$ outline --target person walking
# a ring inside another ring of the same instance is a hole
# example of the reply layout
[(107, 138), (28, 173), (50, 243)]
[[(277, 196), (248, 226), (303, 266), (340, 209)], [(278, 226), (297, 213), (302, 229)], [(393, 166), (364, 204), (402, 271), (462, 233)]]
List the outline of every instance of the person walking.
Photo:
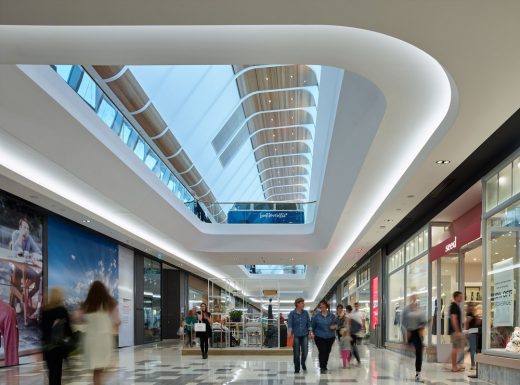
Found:
[(85, 315), (86, 323), (86, 327), (84, 341), (84, 356), (87, 368), (93, 371), (93, 381), (94, 385), (98, 385), (102, 384), (104, 371), (111, 365), (112, 353), (115, 346), (114, 332), (120, 324), (117, 307), (117, 303), (114, 298), (110, 295), (104, 284), (100, 281), (94, 281), (91, 285), (86, 299), (82, 305), (81, 309)]
[(476, 314), (475, 303), (469, 303), (467, 309), (465, 321), (465, 327), (469, 344), (469, 348), (471, 364), (471, 370), (475, 370), (475, 355), (476, 353), (480, 335), (479, 331), (481, 327), (482, 323), (482, 319)]
[(462, 327), (461, 306), (463, 297), (461, 291), (455, 291), (453, 294), (453, 301), (450, 306), (449, 311), (449, 333), (451, 337), (452, 348), (451, 355), (452, 372), (464, 371), (464, 367), (458, 365), (458, 357), (464, 347), (464, 343), (465, 339), (462, 333)]
[(360, 344), (361, 338), (359, 335), (362, 331), (362, 320), (359, 312), (354, 312), (351, 305), (346, 305), (347, 319), (347, 323), (349, 332), (352, 339), (351, 343), (352, 345), (352, 354), (356, 360), (358, 365), (360, 365), (360, 357), (358, 347), (359, 342)]
[(304, 310), (305, 303), (303, 298), (297, 298), (294, 303), (296, 308), (290, 312), (288, 318), (288, 336), (293, 336), (293, 353), (294, 369), (295, 373), (300, 373), (300, 368), (307, 372), (306, 364), (306, 360), (308, 353), (308, 339), (312, 334), (312, 330), (310, 317), (307, 311)]
[(348, 324), (347, 326), (348, 321), (347, 314), (342, 304), (338, 304), (336, 308), (336, 317), (337, 327), (336, 331), (339, 342), (341, 335), (341, 329), (345, 328), (348, 329)]
[(327, 365), (333, 343), (335, 339), (335, 331), (337, 327), (336, 318), (329, 310), (329, 304), (324, 299), (318, 303), (319, 311), (312, 317), (311, 324), (312, 331), (319, 354), (319, 358), (320, 372), (323, 374), (327, 373)]
[(341, 356), (343, 364), (343, 368), (350, 368), (351, 352), (352, 347), (351, 343), (352, 339), (349, 332), (348, 332), (347, 328), (342, 328), (340, 331), (340, 336), (339, 343)]
[(421, 378), (421, 374), (423, 358), (423, 334), (426, 326), (427, 320), (426, 314), (420, 308), (417, 295), (412, 295), (410, 298), (410, 304), (403, 309), (402, 319), (403, 317), (402, 324), (406, 331), (407, 335), (407, 343), (412, 344), (415, 349), (415, 367), (416, 369), (415, 382), (423, 382)]
[(48, 302), (43, 310), (40, 326), (42, 333), (42, 342), (44, 359), (47, 365), (48, 373), (49, 385), (61, 385), (63, 360), (66, 359), (73, 346), (74, 336), (70, 326), (70, 320), (69, 315), (64, 305), (64, 298), (63, 291), (58, 288), (52, 288), (50, 292)]
[[(196, 333), (196, 337), (199, 338), (199, 343), (203, 359), (208, 359), (209, 339), (212, 335), (211, 323), (210, 322), (211, 317), (211, 313), (207, 312), (207, 306), (204, 302), (201, 305), (201, 310), (197, 312), (197, 323), (194, 324), (194, 329)], [(202, 324), (206, 325), (203, 327), (198, 325)]]

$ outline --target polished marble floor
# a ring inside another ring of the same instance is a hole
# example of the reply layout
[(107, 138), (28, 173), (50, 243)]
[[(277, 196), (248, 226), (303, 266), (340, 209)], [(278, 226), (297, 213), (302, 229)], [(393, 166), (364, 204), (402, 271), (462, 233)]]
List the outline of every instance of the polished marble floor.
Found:
[[(211, 352), (208, 360), (190, 356), (181, 356), (179, 342), (164, 342), (156, 344), (120, 349), (115, 355), (114, 367), (108, 370), (105, 379), (106, 385), (118, 384), (131, 385), (197, 385), (220, 384), (250, 385), (335, 384), (378, 384), (385, 385), (414, 383), (414, 369), (412, 359), (400, 355), (386, 350), (363, 347), (363, 356), (361, 366), (353, 366), (349, 369), (342, 369), (338, 353), (334, 345), (329, 364), (329, 373), (319, 374), (316, 348), (312, 347), (307, 363), (308, 373), (295, 374), (291, 356), (212, 356)], [(47, 383), (45, 368), (42, 363), (35, 363), (0, 370), (0, 384), (13, 385), (38, 385)], [(423, 378), (425, 384), (489, 384), (482, 381), (469, 379), (466, 373), (452, 373), (439, 364), (424, 363)], [(91, 384), (91, 373), (83, 368), (81, 358), (70, 359), (64, 373), (62, 384), (79, 385)]]

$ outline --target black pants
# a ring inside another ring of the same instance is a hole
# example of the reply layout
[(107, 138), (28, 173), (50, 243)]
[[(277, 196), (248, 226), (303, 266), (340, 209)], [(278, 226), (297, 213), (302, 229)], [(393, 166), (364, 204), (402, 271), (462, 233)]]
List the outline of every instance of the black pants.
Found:
[(358, 363), (360, 363), (360, 358), (358, 346), (361, 344), (361, 338), (353, 334), (351, 337), (352, 337), (351, 345), (352, 349), (352, 354), (355, 358)]
[(44, 358), (46, 362), (48, 370), (49, 385), (61, 385), (62, 371), (63, 362), (64, 358), (64, 354), (58, 349), (55, 349), (44, 352)]
[(202, 355), (203, 356), (207, 355), (208, 353), (209, 334), (207, 333), (203, 333), (205, 334), (201, 334), (199, 338), (200, 342), (200, 347)]
[(320, 369), (327, 369), (327, 366), (329, 357), (333, 343), (334, 343), (335, 337), (327, 338), (322, 338), (315, 335), (315, 341), (319, 354), (319, 359)]
[(415, 356), (416, 358), (415, 363), (416, 371), (417, 373), (421, 372), (422, 367), (423, 353), (423, 345), (422, 338), (420, 335), (420, 331), (418, 330), (412, 330), (410, 336), (409, 343), (413, 345), (415, 349)]

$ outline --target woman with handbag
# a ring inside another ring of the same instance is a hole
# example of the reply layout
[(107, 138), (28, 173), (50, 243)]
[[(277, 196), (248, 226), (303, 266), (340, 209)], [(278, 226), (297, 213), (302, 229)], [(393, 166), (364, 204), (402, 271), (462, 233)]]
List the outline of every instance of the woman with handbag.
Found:
[(40, 325), (42, 332), (43, 354), (47, 365), (48, 371), (49, 385), (61, 385), (62, 371), (63, 361), (74, 348), (75, 338), (71, 329), (69, 315), (64, 305), (64, 298), (63, 291), (58, 288), (51, 289), (47, 305), (44, 308), (42, 315), (42, 321)]
[(423, 356), (423, 338), (427, 322), (427, 318), (425, 314), (419, 306), (418, 298), (416, 294), (410, 296), (410, 304), (403, 309), (402, 320), (402, 326), (406, 329), (407, 343), (412, 344), (415, 349), (415, 365), (416, 369), (415, 382), (422, 382), (421, 375)]
[(193, 324), (196, 335), (200, 342), (200, 347), (203, 359), (208, 359), (208, 348), (209, 338), (211, 337), (212, 333), (210, 321), (209, 321), (211, 314), (207, 312), (207, 306), (204, 302), (201, 305), (201, 311), (197, 311), (197, 321)]

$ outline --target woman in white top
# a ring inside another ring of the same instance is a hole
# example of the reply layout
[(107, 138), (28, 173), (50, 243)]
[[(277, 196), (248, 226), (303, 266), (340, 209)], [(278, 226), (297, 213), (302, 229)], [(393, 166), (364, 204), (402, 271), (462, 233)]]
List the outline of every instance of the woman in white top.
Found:
[(94, 281), (91, 286), (86, 299), (82, 306), (83, 311), (86, 319), (86, 327), (84, 343), (84, 349), (86, 364), (89, 369), (93, 370), (93, 381), (94, 385), (98, 385), (102, 384), (102, 379), (103, 371), (111, 365), (111, 358), (114, 347), (114, 332), (120, 324), (117, 308), (117, 304), (114, 298), (109, 294), (107, 289), (103, 283), (99, 281)]

